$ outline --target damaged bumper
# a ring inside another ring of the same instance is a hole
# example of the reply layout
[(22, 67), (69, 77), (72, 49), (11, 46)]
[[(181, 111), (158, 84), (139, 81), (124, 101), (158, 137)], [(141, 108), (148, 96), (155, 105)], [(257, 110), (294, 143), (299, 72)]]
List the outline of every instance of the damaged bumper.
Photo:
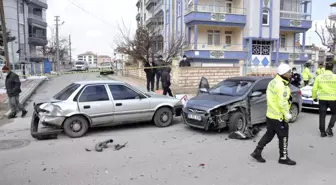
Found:
[(211, 122), (211, 118), (208, 113), (207, 113), (204, 111), (194, 112), (196, 111), (190, 112), (192, 111), (187, 110), (187, 108), (184, 108), (182, 112), (182, 116), (184, 123), (192, 127), (207, 130), (209, 130), (209, 127)]
[(181, 116), (183, 107), (183, 105), (175, 105), (174, 108), (174, 115), (177, 116)]

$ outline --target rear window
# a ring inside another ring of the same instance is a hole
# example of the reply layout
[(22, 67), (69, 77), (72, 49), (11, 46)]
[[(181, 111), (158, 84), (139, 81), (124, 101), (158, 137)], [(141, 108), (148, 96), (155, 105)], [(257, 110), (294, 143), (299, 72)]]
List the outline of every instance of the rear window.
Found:
[(68, 99), (80, 86), (80, 84), (73, 83), (69, 85), (55, 95), (54, 96), (53, 98), (57, 100), (61, 100), (64, 101)]
[(77, 62), (74, 64), (79, 65), (84, 65), (84, 62)]

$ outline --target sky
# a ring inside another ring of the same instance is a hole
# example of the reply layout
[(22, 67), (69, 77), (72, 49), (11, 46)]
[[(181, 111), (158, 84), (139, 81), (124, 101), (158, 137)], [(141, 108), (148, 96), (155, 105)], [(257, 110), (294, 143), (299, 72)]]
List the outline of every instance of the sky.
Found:
[[(137, 0), (48, 0), (47, 21), (50, 28), (55, 27), (55, 20), (54, 16), (58, 15), (64, 23), (60, 28), (60, 37), (67, 37), (71, 34), (72, 46), (72, 53), (75, 59), (77, 54), (83, 53), (86, 51), (92, 51), (102, 55), (113, 55), (114, 44), (115, 38), (118, 33), (117, 25), (123, 20), (128, 27), (134, 30), (136, 27), (136, 22), (135, 18), (137, 11), (136, 5)], [(336, 0), (313, 0), (312, 17), (314, 21), (313, 26), (307, 33), (307, 37), (306, 44), (310, 44), (314, 43), (319, 46), (321, 43), (315, 32), (315, 21), (319, 27), (324, 24), (324, 20), (331, 12), (330, 4), (336, 1)], [(50, 36), (51, 32), (49, 28), (48, 35)], [(336, 7), (334, 11), (336, 12)]]

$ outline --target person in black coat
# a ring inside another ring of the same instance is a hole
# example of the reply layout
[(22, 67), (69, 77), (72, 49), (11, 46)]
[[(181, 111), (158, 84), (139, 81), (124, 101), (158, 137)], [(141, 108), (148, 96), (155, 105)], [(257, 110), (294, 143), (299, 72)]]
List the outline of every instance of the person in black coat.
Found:
[(301, 76), (298, 72), (297, 74), (297, 71), (295, 67), (293, 68), (292, 69), (291, 84), (294, 86), (299, 87), (301, 84)]
[(163, 58), (161, 54), (158, 58), (158, 59), (155, 63), (156, 67), (157, 65), (156, 72), (156, 90), (159, 90), (159, 85), (161, 76), (165, 65), (165, 60), (164, 62)]
[(153, 59), (150, 57), (149, 56), (148, 61), (144, 66), (145, 68), (144, 70), (146, 74), (147, 84), (147, 88), (148, 92), (151, 91), (155, 92), (154, 91), (154, 84), (156, 72), (155, 63), (153, 63)]
[(180, 67), (190, 67), (191, 66), (190, 61), (185, 54), (184, 56), (183, 54), (183, 59), (180, 61), (179, 66)]
[(171, 83), (170, 79), (170, 75), (171, 69), (170, 67), (165, 67), (161, 75), (161, 79), (163, 90), (163, 95), (167, 95), (168, 92), (169, 96), (173, 97), (173, 95), (170, 88)]

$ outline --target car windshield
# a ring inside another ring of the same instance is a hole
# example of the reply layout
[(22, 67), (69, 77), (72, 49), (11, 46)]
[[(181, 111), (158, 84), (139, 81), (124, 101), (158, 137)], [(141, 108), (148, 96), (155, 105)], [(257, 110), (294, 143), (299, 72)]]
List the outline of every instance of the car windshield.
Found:
[(101, 63), (101, 66), (110, 66), (111, 64), (107, 62), (103, 62), (105, 63)]
[(212, 94), (216, 94), (234, 96), (239, 96), (245, 94), (247, 91), (251, 86), (253, 82), (249, 81), (235, 80), (226, 80), (219, 83), (219, 84), (209, 90), (209, 93)]
[(55, 95), (54, 96), (53, 98), (57, 100), (61, 100), (63, 101), (68, 99), (80, 86), (80, 84), (73, 83), (69, 85), (63, 89)]
[(84, 65), (84, 62), (76, 62), (75, 65)]

